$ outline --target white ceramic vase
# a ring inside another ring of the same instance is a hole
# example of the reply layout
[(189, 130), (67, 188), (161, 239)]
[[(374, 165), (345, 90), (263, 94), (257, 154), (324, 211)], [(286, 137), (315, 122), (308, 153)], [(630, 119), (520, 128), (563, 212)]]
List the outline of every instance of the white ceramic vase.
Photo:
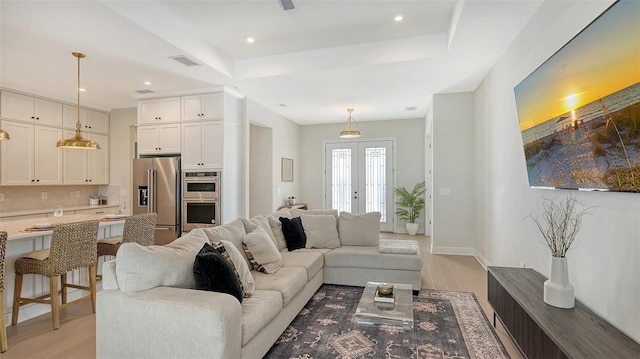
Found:
[(419, 227), (418, 223), (406, 223), (406, 227), (407, 231), (410, 235), (416, 235)]
[(549, 279), (544, 282), (544, 302), (552, 306), (560, 308), (573, 308), (575, 305), (574, 287), (569, 283), (568, 270), (568, 263), (566, 258), (552, 256), (551, 259)]

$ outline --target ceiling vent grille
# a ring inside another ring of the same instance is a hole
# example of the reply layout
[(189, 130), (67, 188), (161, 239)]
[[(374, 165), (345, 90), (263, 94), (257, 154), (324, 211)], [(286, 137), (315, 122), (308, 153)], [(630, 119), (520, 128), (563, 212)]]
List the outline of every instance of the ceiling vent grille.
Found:
[(181, 55), (176, 56), (170, 57), (170, 58), (187, 66), (200, 66), (201, 64), (192, 59), (187, 57), (188, 56)]
[(417, 107), (415, 106), (408, 106), (410, 107), (405, 107), (405, 111), (416, 111), (417, 109)]
[(153, 93), (154, 91), (147, 89), (144, 89), (140, 90), (135, 90), (136, 93), (142, 94), (146, 94)]
[(279, 2), (283, 10), (286, 11), (294, 9), (295, 7), (292, 0), (279, 0)]

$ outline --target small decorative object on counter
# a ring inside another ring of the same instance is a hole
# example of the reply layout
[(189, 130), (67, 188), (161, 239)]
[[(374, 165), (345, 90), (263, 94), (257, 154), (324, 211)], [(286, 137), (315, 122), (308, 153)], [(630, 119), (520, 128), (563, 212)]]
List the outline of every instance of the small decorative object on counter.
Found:
[(289, 196), (287, 200), (287, 204), (290, 205), (295, 205), (296, 203), (296, 198), (293, 196)]
[(376, 294), (374, 297), (374, 301), (379, 302), (390, 303), (394, 303), (394, 288), (393, 284), (383, 283), (379, 283), (376, 287)]

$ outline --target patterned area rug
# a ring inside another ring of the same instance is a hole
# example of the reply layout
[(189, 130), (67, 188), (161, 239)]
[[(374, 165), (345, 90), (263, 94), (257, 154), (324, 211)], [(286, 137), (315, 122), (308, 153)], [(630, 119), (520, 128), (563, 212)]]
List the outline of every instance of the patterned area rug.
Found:
[(504, 348), (478, 303), (473, 293), (430, 290), (422, 290), (418, 296), (414, 296), (414, 331), (407, 331), (389, 326), (370, 326), (356, 325), (354, 319), (355, 311), (363, 291), (361, 287), (323, 285), (284, 332), (264, 358), (273, 359), (289, 358), (310, 359), (330, 358), (343, 359), (368, 358), (489, 359), (509, 358)]

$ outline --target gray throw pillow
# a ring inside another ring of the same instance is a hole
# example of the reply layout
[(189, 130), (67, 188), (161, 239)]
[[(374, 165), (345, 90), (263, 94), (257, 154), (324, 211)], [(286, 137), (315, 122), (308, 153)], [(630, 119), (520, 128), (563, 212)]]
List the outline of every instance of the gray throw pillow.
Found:
[(338, 222), (338, 229), (340, 241), (343, 246), (349, 245), (356, 246), (377, 246), (379, 242), (380, 232), (380, 220), (381, 216), (380, 212), (371, 212), (363, 214), (354, 214), (347, 212), (341, 212)]

